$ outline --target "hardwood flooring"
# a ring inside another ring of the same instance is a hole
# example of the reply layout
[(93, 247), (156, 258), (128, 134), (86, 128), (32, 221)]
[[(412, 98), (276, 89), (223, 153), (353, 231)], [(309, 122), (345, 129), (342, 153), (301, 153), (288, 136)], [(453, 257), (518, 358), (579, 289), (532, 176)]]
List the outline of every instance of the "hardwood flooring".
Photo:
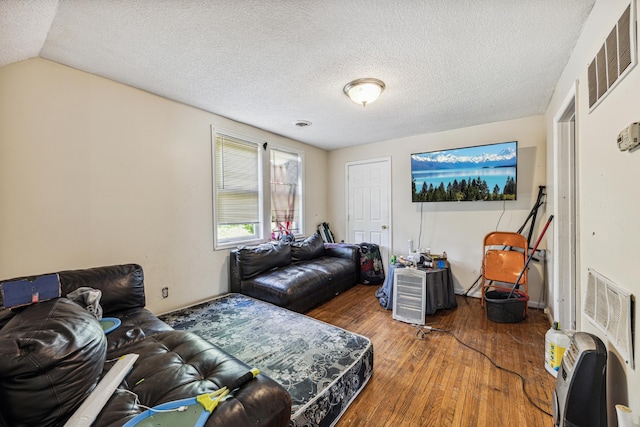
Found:
[(421, 339), (420, 332), (415, 326), (392, 319), (392, 312), (383, 308), (375, 297), (376, 286), (358, 285), (328, 302), (305, 314), (309, 316), (365, 336), (374, 343), (374, 369), (372, 377), (338, 422), (336, 427), (357, 426), (493, 426), (553, 426), (552, 417), (542, 412), (531, 404), (523, 392), (521, 379), (513, 374), (497, 368), (485, 357), (459, 343), (455, 338), (487, 354), (497, 365), (516, 372), (524, 377), (526, 390), (532, 401), (551, 414), (551, 397), (556, 381), (544, 368), (544, 335), (550, 325), (542, 310), (529, 309), (527, 317), (523, 322), (508, 324), (498, 323), (488, 320), (478, 298), (457, 296), (458, 308), (440, 311), (427, 317), (427, 324), (436, 328), (447, 329), (450, 333), (430, 331)]

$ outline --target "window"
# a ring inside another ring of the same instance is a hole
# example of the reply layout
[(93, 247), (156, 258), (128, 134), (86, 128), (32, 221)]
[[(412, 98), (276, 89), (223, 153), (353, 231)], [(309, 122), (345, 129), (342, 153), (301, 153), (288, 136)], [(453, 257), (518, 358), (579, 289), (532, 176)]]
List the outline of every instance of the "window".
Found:
[(259, 141), (218, 128), (213, 130), (213, 148), (215, 173), (214, 178), (214, 245), (216, 249), (234, 247), (240, 244), (251, 244), (272, 239), (279, 239), (284, 235), (300, 236), (303, 232), (302, 189), (304, 188), (302, 178), (303, 154), (286, 148), (270, 147), (263, 141)]
[(229, 134), (215, 133), (215, 152), (214, 214), (215, 218), (214, 225), (216, 237), (216, 247), (227, 244), (253, 241), (262, 238), (261, 223), (261, 172), (259, 154), (259, 144), (239, 138)]
[(301, 154), (271, 148), (270, 152), (271, 208), (271, 239), (278, 239), (285, 235), (300, 235), (302, 231), (301, 220), (302, 202), (301, 198), (302, 158)]

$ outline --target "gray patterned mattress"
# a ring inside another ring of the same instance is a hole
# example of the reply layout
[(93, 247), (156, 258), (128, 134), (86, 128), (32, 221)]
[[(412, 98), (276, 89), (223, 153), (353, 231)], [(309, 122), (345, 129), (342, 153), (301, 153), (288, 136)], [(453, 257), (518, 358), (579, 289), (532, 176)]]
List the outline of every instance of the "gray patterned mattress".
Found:
[(373, 369), (373, 345), (367, 338), (297, 313), (239, 294), (232, 293), (198, 305), (160, 316), (159, 317), (175, 329), (190, 331), (204, 338), (278, 382), (288, 390), (293, 400), (290, 427), (333, 426), (371, 377)]

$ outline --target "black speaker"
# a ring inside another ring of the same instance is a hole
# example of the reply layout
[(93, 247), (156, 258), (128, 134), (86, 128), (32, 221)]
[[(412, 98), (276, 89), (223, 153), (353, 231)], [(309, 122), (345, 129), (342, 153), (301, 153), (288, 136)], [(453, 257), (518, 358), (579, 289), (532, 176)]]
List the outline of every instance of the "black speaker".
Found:
[(565, 427), (607, 427), (606, 399), (606, 371), (607, 353), (605, 345), (597, 336), (582, 332), (576, 332), (573, 336), (570, 344), (563, 356), (552, 398), (554, 426)]

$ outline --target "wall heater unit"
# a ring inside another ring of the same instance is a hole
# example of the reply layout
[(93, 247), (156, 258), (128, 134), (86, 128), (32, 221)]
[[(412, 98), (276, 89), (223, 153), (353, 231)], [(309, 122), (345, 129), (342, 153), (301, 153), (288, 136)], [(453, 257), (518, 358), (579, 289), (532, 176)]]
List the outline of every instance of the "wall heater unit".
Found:
[(607, 339), (618, 351), (630, 368), (634, 369), (633, 319), (635, 314), (633, 295), (593, 269), (589, 267), (587, 288), (585, 293), (583, 311), (586, 317), (605, 334)]
[(393, 299), (393, 308), (392, 317), (394, 319), (409, 323), (423, 325), (425, 324), (426, 308), (426, 273), (412, 268), (396, 268), (394, 276)]

